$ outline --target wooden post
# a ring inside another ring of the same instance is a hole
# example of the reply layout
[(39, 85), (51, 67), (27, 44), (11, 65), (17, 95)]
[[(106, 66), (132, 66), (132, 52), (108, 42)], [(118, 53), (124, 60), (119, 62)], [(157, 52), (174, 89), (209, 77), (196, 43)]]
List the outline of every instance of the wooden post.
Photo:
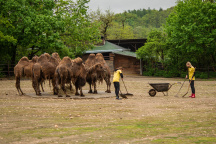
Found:
[(9, 65), (10, 67), (9, 63), (9, 61), (7, 67), (8, 65), (8, 75), (10, 78), (10, 69)]
[(143, 73), (143, 62), (141, 58), (140, 60), (140, 74), (142, 77)]

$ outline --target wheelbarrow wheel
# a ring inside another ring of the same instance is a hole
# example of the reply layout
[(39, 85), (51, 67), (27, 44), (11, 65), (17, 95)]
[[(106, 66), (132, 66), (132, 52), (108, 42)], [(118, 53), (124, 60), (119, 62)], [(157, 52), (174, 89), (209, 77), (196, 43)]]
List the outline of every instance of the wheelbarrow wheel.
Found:
[(149, 94), (152, 98), (153, 97), (156, 95), (156, 90), (155, 89), (151, 89), (149, 92)]

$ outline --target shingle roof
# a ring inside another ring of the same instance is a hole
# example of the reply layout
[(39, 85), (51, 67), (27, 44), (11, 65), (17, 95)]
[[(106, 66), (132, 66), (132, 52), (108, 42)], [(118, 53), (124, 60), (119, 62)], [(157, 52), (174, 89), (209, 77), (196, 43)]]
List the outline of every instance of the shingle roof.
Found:
[(129, 49), (124, 48), (120, 46), (113, 44), (107, 41), (106, 40), (105, 45), (101, 46), (97, 46), (91, 50), (86, 51), (85, 53), (108, 53), (106, 52), (110, 53), (109, 52), (113, 53), (127, 56), (136, 57), (136, 54), (134, 52), (130, 52)]

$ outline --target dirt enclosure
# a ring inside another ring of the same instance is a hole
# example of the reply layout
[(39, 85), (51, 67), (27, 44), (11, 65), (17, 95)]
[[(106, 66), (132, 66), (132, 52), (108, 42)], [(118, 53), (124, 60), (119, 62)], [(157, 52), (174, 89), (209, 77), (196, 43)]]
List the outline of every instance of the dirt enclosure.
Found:
[[(120, 101), (115, 99), (114, 94), (107, 98), (89, 99), (63, 99), (41, 98), (35, 98), (28, 96), (19, 96), (15, 87), (15, 80), (0, 80), (0, 143), (3, 144), (14, 143), (12, 144), (21, 143), (27, 144), (32, 143), (77, 143), (108, 144), (112, 143), (117, 144), (142, 143), (170, 143), (189, 144), (193, 143), (200, 144), (204, 143), (209, 144), (216, 143), (216, 81), (201, 81), (197, 80), (195, 84), (196, 90), (196, 99), (186, 98), (178, 98), (174, 97), (181, 85), (174, 85), (169, 92), (169, 96), (165, 96), (161, 93), (157, 93), (156, 97), (151, 97), (147, 94), (151, 87), (147, 83), (160, 83), (169, 82), (167, 83), (183, 82), (183, 79), (170, 79), (160, 78), (138, 77), (127, 76), (124, 79), (130, 93), (134, 93), (134, 96)], [(25, 80), (21, 82), (21, 87), (24, 93), (34, 93), (30, 80)], [(105, 82), (99, 86), (98, 91), (102, 92), (106, 90)], [(188, 81), (184, 86), (180, 94), (182, 95), (187, 91)], [(51, 92), (50, 87), (46, 81), (45, 92)], [(121, 85), (122, 92), (126, 93), (122, 83)], [(86, 93), (89, 87), (86, 85), (84, 89)], [(100, 93), (99, 95), (104, 95)], [(112, 89), (113, 92), (113, 84)]]

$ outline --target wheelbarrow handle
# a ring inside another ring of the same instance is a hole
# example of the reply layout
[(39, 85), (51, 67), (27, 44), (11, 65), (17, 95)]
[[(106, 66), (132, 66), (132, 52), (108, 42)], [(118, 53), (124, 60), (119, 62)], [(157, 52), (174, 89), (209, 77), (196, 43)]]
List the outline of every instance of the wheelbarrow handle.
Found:
[(181, 85), (181, 82), (176, 82), (178, 83), (169, 84), (169, 86), (168, 90), (174, 85), (180, 83)]
[(168, 91), (174, 84), (175, 86), (175, 83), (173, 84), (169, 84), (169, 86)]

